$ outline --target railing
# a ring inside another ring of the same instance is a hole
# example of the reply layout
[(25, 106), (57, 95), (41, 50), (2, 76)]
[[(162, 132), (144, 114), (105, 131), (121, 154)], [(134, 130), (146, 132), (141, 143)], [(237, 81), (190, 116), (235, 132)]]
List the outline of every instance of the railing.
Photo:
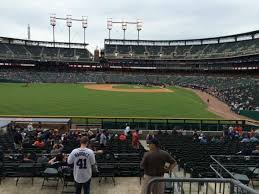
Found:
[[(153, 194), (152, 191), (156, 185), (157, 184), (159, 184), (170, 183), (172, 186), (171, 190), (167, 190), (158, 192), (158, 194), (163, 193), (178, 194), (191, 194), (195, 193), (200, 194), (198, 193), (205, 194), (219, 194), (217, 193), (224, 194), (259, 194), (259, 192), (258, 192), (239, 182), (233, 179), (221, 179), (203, 178), (205, 179), (197, 178), (154, 178), (148, 182), (146, 186), (145, 184), (144, 194)], [(180, 190), (177, 191), (174, 185), (176, 184), (181, 185)]]
[[(231, 177), (231, 178), (248, 185), (251, 181), (254, 188), (253, 182), (254, 176), (255, 175), (259, 176), (258, 175), (257, 169), (259, 168), (258, 164), (259, 158), (259, 156), (246, 156), (226, 155), (211, 155), (212, 160), (216, 163), (211, 164), (210, 167), (217, 175), (219, 178)], [(231, 162), (230, 162), (233, 158), (235, 160)], [(230, 170), (234, 168), (236, 170)]]
[[(3, 118), (9, 118), (9, 120), (17, 121), (21, 120), (25, 122), (25, 121), (29, 121), (34, 118), (57, 118), (55, 119), (61, 118), (65, 118), (70, 119), (72, 124), (75, 124), (83, 127), (87, 127), (96, 126), (107, 129), (121, 129), (126, 127), (126, 124), (130, 125), (131, 128), (137, 128), (143, 130), (153, 130), (153, 129), (157, 130), (161, 129), (166, 130), (173, 130), (176, 126), (180, 127), (185, 130), (196, 129), (207, 131), (222, 131), (224, 126), (228, 126), (239, 125), (243, 126), (244, 129), (249, 122), (251, 121), (247, 120), (216, 119), (206, 118), (182, 118), (160, 117), (109, 117), (87, 116), (62, 116), (30, 115), (26, 116), (22, 115), (0, 115), (0, 119)], [(253, 124), (259, 124), (258, 122)], [(247, 128), (250, 129), (250, 127)]]

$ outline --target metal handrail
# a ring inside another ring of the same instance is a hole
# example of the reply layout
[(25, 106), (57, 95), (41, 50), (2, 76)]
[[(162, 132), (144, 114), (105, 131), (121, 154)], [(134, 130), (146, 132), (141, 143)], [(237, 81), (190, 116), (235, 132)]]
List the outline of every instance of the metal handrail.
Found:
[[(256, 191), (245, 185), (240, 182), (233, 179), (226, 179), (208, 178), (152, 178), (145, 186), (144, 190), (144, 194), (151, 194), (151, 185), (155, 183), (162, 182), (173, 182), (192, 183), (206, 183), (207, 186), (210, 183), (217, 183), (230, 184), (229, 191), (230, 194), (239, 193), (240, 190), (242, 192), (240, 193), (255, 194), (259, 194), (259, 192)], [(208, 187), (206, 190), (206, 194), (208, 193)], [(199, 194), (199, 189), (198, 192)], [(236, 191), (235, 189), (236, 187)]]

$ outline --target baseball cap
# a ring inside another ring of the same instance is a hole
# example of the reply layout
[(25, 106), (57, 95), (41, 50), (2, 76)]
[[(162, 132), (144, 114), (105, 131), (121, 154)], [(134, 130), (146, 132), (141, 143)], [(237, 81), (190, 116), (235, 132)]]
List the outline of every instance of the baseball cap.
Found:
[(153, 144), (157, 146), (159, 146), (160, 143), (158, 139), (157, 138), (153, 138), (149, 140), (148, 139), (147, 144)]

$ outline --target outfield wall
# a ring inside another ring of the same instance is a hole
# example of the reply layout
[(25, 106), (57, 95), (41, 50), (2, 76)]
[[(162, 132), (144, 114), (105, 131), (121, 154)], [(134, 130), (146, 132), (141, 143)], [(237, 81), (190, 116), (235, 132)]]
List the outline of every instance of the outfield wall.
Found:
[(259, 126), (259, 122), (254, 122), (247, 120), (233, 120), (215, 119), (211, 119), (203, 118), (205, 119), (185, 118), (169, 118), (147, 117), (97, 117), (63, 116), (27, 116), (25, 117), (21, 115), (0, 115), (0, 120), (8, 118), (10, 120), (15, 121), (31, 122), (35, 118), (54, 119), (69, 119), (69, 123), (70, 127), (81, 128), (86, 128), (98, 129), (96, 128), (105, 129), (124, 129), (128, 124), (132, 129), (147, 130), (171, 130), (175, 129), (178, 130), (180, 129), (187, 130), (220, 131), (230, 126), (239, 125), (243, 127), (245, 131), (249, 130), (253, 127)]

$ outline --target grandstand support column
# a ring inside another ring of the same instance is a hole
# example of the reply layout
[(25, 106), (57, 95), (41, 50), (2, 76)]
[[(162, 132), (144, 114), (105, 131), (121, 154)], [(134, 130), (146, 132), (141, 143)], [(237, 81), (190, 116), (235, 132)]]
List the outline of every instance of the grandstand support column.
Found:
[(69, 29), (69, 49), (70, 47), (70, 41), (71, 43), (70, 38), (70, 26)]
[(125, 31), (127, 30), (123, 30), (123, 40), (125, 40)]
[(84, 48), (86, 43), (85, 38), (85, 34), (86, 28), (82, 28), (84, 29)]
[(55, 26), (52, 26), (53, 30), (52, 29), (53, 33), (53, 42), (55, 48)]
[(122, 22), (123, 38), (124, 41), (125, 39), (125, 33), (127, 29), (127, 21), (123, 19)]

